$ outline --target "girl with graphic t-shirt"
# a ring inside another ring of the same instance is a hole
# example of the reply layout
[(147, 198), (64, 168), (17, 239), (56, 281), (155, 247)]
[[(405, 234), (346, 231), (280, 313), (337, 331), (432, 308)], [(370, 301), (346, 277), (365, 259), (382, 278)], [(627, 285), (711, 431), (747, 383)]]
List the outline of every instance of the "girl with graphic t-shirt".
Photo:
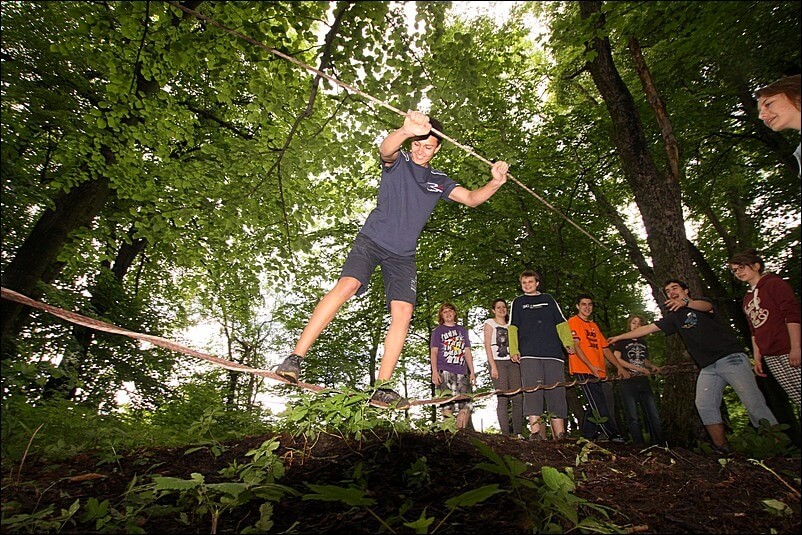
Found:
[[(441, 390), (448, 390), (452, 395), (469, 394), (471, 390), (471, 385), (476, 383), (475, 371), (470, 348), (469, 331), (456, 323), (457, 311), (454, 305), (446, 302), (442, 304), (438, 312), (438, 320), (439, 326), (433, 330), (430, 343), (430, 354), (433, 384)], [(470, 418), (472, 406), (469, 400), (461, 400), (444, 404), (441, 409), (444, 417), (452, 416), (457, 409), (457, 429), (466, 429)]]
[[(627, 427), (632, 441), (639, 444), (645, 443), (638, 413), (638, 404), (642, 409), (651, 444), (662, 444), (661, 422), (654, 395), (648, 376), (633, 367), (630, 371), (631, 378), (620, 382), (619, 389), (627, 421)], [(658, 372), (659, 368), (652, 363), (649, 359), (648, 347), (645, 340), (641, 338), (625, 340), (620, 340), (613, 345), (613, 354), (622, 361), (650, 372)], [(640, 316), (634, 315), (627, 320), (627, 326), (630, 331), (647, 323)]]
[[(495, 316), (486, 320), (483, 327), (484, 345), (491, 374), (491, 378), (495, 389), (501, 391), (512, 391), (521, 389), (520, 364), (510, 360), (507, 309), (507, 302), (501, 298), (493, 301), (491, 311)], [(497, 415), (501, 432), (505, 435), (521, 436), (523, 417), (523, 401), (522, 392), (511, 395), (497, 394)], [(512, 430), (510, 424), (510, 404), (512, 408)]]
[(765, 264), (753, 249), (736, 255), (728, 260), (731, 271), (737, 279), (747, 283), (750, 287), (743, 299), (743, 309), (747, 317), (752, 336), (752, 343), (754, 359), (754, 371), (758, 376), (766, 377), (764, 366), (783, 388), (793, 402), (799, 406), (802, 400), (800, 389), (802, 378), (800, 363), (800, 305), (790, 285), (778, 276), (770, 273), (764, 273)]

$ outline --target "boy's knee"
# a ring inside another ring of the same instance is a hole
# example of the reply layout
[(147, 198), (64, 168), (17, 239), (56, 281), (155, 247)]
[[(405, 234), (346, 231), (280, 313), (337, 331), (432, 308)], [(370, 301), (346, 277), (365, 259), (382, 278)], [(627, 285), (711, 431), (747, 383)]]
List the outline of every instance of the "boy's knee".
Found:
[(395, 300), (391, 302), (390, 307), (391, 317), (394, 319), (399, 319), (403, 320), (407, 319), (411, 319), (413, 312), (414, 308), (413, 304), (407, 302)]

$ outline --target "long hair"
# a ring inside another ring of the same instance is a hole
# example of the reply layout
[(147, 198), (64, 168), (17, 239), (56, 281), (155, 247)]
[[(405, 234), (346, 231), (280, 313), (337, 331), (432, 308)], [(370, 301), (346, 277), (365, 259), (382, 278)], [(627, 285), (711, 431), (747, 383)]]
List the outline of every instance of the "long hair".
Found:
[(627, 330), (632, 330), (631, 327), (631, 321), (636, 318), (640, 320), (641, 324), (641, 326), (647, 325), (647, 323), (643, 316), (637, 314), (633, 314), (628, 317), (626, 321), (626, 326)]

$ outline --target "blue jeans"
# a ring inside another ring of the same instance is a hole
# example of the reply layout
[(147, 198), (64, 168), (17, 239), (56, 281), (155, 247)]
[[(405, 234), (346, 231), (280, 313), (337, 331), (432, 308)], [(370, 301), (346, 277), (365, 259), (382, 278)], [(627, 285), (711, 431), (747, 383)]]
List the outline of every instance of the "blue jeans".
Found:
[(774, 426), (778, 423), (775, 417), (767, 405), (764, 397), (758, 386), (749, 361), (747, 355), (743, 353), (733, 353), (702, 369), (697, 379), (696, 392), (696, 406), (702, 421), (704, 425), (721, 424), (723, 420), (720, 409), (724, 390), (727, 384), (732, 386), (748, 413), (752, 425), (757, 427), (761, 419), (765, 419)]
[(661, 421), (652, 389), (648, 377), (638, 376), (619, 382), (619, 391), (627, 421), (627, 426), (631, 439), (637, 443), (645, 443), (638, 413), (638, 404), (640, 404), (648, 432), (650, 436), (650, 443), (655, 444), (662, 443)]

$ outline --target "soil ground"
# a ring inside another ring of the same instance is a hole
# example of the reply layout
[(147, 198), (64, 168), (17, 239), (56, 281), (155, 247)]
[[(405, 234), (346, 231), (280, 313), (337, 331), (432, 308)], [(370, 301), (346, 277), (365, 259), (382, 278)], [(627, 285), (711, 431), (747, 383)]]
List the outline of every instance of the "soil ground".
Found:
[[(435, 518), (427, 533), (484, 534), (535, 533), (545, 514), (536, 508), (537, 490), (525, 491), (528, 513), (516, 504), (512, 493), (501, 492), (478, 504), (458, 509), (438, 526), (449, 511), (445, 502), (467, 491), (495, 483), (502, 489), (510, 489), (510, 479), (476, 467), (489, 461), (471, 441), (477, 438), (502, 457), (508, 455), (527, 463), (526, 476), (540, 485), (541, 466), (573, 470), (577, 497), (609, 509), (609, 521), (629, 533), (800, 533), (800, 458), (775, 458), (764, 461), (765, 468), (739, 456), (720, 461), (719, 457), (686, 450), (606, 443), (593, 447), (577, 442), (534, 442), (468, 431), (456, 433), (395, 433), (384, 431), (364, 436), (361, 441), (322, 434), (312, 443), (301, 436), (277, 435), (286, 472), (277, 482), (309, 495), (307, 484), (347, 486), (351, 484), (370, 490), (367, 496), (376, 502), (369, 507), (351, 507), (340, 502), (314, 501), (289, 496), (274, 504), (272, 533), (386, 533), (376, 516), (388, 523), (396, 533), (415, 533), (403, 522), (414, 522), (423, 516)], [(34, 512), (50, 502), (66, 509), (79, 497), (83, 506), (90, 496), (121, 509), (133, 478), (147, 483), (151, 474), (188, 479), (193, 471), (204, 475), (207, 483), (233, 480), (218, 473), (235, 461), (241, 465), (254, 459), (245, 455), (272, 437), (266, 434), (227, 444), (217, 457), (207, 447), (188, 453), (189, 448), (144, 450), (128, 453), (113, 462), (91, 455), (81, 455), (65, 462), (43, 465), (29, 458), (22, 468), (5, 466), (2, 498), (4, 515)], [(177, 511), (162, 517), (142, 517), (138, 524), (145, 533), (213, 533), (209, 514), (184, 517)], [(221, 514), (216, 533), (238, 533), (259, 519), (258, 500)], [(94, 533), (84, 525), (65, 524), (60, 533)], [(788, 506), (786, 513), (772, 513), (763, 500), (776, 500)], [(580, 517), (604, 518), (600, 513), (582, 507)], [(573, 526), (562, 520), (563, 530)]]

